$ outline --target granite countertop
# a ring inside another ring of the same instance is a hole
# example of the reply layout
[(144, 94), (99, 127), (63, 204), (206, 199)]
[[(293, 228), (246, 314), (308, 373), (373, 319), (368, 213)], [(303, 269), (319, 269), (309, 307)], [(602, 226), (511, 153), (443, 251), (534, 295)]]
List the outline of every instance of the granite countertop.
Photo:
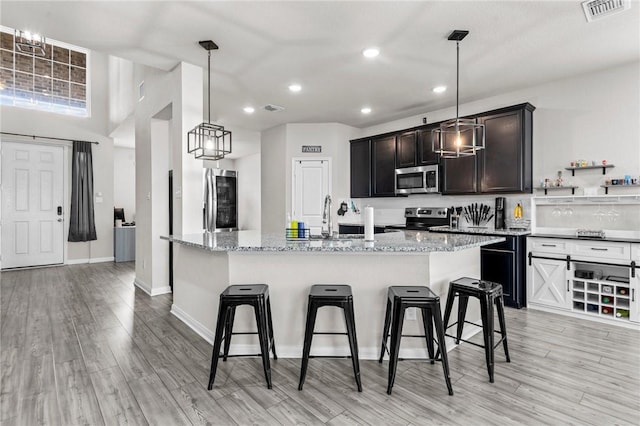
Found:
[(442, 226), (438, 226), (430, 227), (429, 232), (444, 233), (469, 234), (474, 234), (498, 236), (526, 236), (531, 234), (531, 230), (517, 229), (506, 229), (500, 230), (485, 228), (464, 228), (454, 229), (447, 225)]
[(532, 237), (548, 238), (565, 239), (589, 241), (596, 241), (615, 242), (636, 243), (640, 243), (640, 238), (633, 238), (614, 236), (607, 236), (604, 238), (599, 238), (579, 237), (575, 235), (565, 234), (542, 234), (538, 233), (530, 235)]
[(205, 233), (200, 234), (163, 236), (160, 238), (187, 246), (213, 251), (268, 252), (280, 252), (284, 251), (301, 252), (411, 252), (421, 253), (457, 251), (505, 241), (504, 237), (461, 234), (440, 234), (417, 231), (404, 231), (376, 234), (374, 242), (365, 242), (361, 235), (342, 236), (342, 238), (354, 238), (335, 240), (302, 240), (294, 241), (286, 240), (284, 234), (262, 233), (258, 231), (236, 231), (209, 234)]

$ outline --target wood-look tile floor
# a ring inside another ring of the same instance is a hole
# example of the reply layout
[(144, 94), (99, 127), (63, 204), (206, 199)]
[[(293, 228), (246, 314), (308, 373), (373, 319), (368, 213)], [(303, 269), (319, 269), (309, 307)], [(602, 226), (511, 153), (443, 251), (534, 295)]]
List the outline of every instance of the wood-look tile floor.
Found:
[(1, 425), (66, 425), (137, 424), (170, 425), (207, 424), (232, 425), (324, 424), (337, 425), (516, 424), (585, 425), (640, 424), (640, 332), (536, 311), (506, 309), (512, 363), (505, 363), (502, 351), (497, 349), (495, 384), (488, 383), (482, 349), (466, 344), (449, 352), (455, 396), (447, 395), (440, 366), (418, 361), (401, 361), (392, 397), (386, 394), (387, 362), (361, 361), (363, 393), (356, 392), (349, 360), (313, 359), (310, 364), (304, 391), (297, 391), (299, 360), (285, 358), (272, 363), (274, 388), (267, 391), (259, 359), (235, 358), (221, 364), (214, 390), (206, 391), (212, 347), (170, 314), (171, 295), (151, 298), (133, 287), (133, 264), (105, 263), (5, 272), (1, 275), (0, 297), (1, 343)]

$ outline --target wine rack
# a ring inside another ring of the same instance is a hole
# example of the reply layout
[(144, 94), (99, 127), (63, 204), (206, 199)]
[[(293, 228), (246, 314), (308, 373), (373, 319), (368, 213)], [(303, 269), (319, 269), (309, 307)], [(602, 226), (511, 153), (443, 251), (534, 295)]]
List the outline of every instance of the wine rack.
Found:
[(590, 278), (574, 277), (572, 280), (572, 306), (574, 311), (584, 312), (586, 314), (624, 321), (629, 321), (631, 301), (630, 296), (630, 284), (624, 280), (625, 276), (617, 276), (601, 276), (597, 278)]

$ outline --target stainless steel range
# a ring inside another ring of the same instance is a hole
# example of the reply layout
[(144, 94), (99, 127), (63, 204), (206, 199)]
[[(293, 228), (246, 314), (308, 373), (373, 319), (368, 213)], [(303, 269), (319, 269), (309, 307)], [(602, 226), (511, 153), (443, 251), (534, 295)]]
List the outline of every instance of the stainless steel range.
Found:
[(426, 230), (430, 227), (435, 226), (449, 225), (449, 209), (445, 207), (413, 207), (405, 209), (406, 229), (409, 230)]

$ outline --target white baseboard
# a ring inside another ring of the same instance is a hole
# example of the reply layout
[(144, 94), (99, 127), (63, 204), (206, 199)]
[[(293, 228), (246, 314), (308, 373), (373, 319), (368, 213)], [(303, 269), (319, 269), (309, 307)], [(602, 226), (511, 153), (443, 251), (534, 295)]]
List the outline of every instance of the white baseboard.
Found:
[(537, 310), (556, 314), (585, 320), (595, 322), (617, 326), (623, 328), (636, 330), (636, 331), (640, 330), (640, 323), (632, 322), (625, 320), (620, 320), (612, 318), (610, 319), (586, 313), (582, 313), (574, 311), (564, 310), (533, 303), (529, 303), (527, 307), (529, 309)]
[[(178, 307), (172, 303), (171, 313), (192, 329), (196, 333), (212, 345), (215, 337), (215, 332), (211, 330)], [(350, 350), (345, 335), (345, 343), (342, 347), (332, 346), (312, 346), (311, 354), (322, 356), (345, 356), (350, 355)], [(277, 336), (274, 336), (276, 343), (276, 351), (279, 358), (301, 358), (302, 354), (302, 346), (298, 347), (278, 345)], [(260, 353), (260, 349), (259, 344), (232, 344), (230, 351), (230, 355), (241, 354), (256, 354)], [(428, 356), (426, 348), (409, 348), (400, 350), (400, 358), (425, 358)], [(378, 360), (380, 352), (380, 347), (367, 347), (365, 348), (359, 348), (359, 359), (366, 360)], [(462, 339), (468, 339), (482, 330), (478, 327), (467, 327), (467, 331), (463, 334)], [(447, 353), (457, 346), (452, 338), (446, 337)], [(388, 360), (388, 354), (384, 356)]]
[(165, 287), (161, 287), (152, 289), (151, 294), (151, 296), (155, 296), (170, 293), (172, 293), (171, 287), (169, 286), (163, 286)]
[(134, 280), (133, 284), (144, 292), (148, 294), (150, 296), (152, 295), (150, 286), (145, 283), (138, 278), (136, 277)]
[(215, 334), (201, 323), (192, 317), (184, 311), (174, 304), (173, 303), (170, 311), (175, 317), (179, 319), (210, 344), (213, 344)]
[(111, 257), (93, 258), (89, 259), (89, 263), (97, 263), (110, 262), (114, 262), (115, 260), (115, 258), (113, 256)]
[(108, 262), (112, 262), (114, 261), (114, 257), (103, 257), (101, 258), (94, 258), (72, 259), (67, 259), (66, 263), (65, 264), (69, 265), (82, 264), (99, 263)]
[(143, 291), (150, 296), (155, 296), (163, 294), (171, 293), (172, 291), (170, 286), (166, 286), (158, 288), (153, 289), (146, 283), (142, 281), (136, 277), (134, 280), (134, 285)]

